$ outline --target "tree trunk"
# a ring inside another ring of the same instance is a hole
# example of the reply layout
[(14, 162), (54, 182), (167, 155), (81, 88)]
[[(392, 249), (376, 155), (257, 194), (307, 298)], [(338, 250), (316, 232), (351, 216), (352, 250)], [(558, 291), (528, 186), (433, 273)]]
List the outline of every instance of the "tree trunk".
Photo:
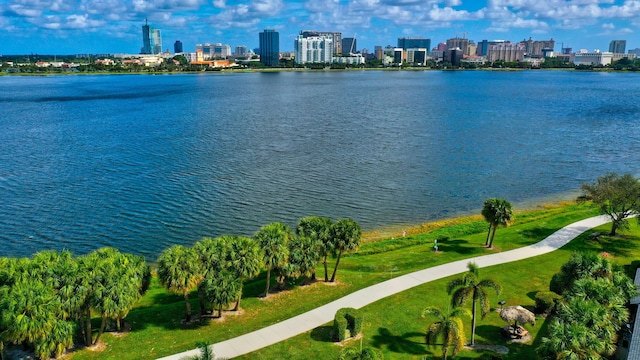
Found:
[(337, 261), (336, 259), (336, 263), (332, 276), (330, 282), (334, 282), (335, 280), (336, 275), (340, 260), (342, 252), (342, 249), (338, 254)]
[(325, 282), (328, 282), (329, 280), (328, 276), (327, 259), (327, 255), (325, 255), (323, 259), (324, 268), (325, 278)]
[(103, 313), (101, 324), (99, 330), (99, 332), (96, 338), (93, 343), (93, 345), (97, 344), (100, 338), (104, 331), (106, 324), (107, 317)]
[[(233, 309), (233, 311), (238, 311), (241, 298), (242, 298), (242, 294), (243, 290), (241, 285), (240, 291), (237, 302), (236, 303)], [(242, 284), (242, 279), (241, 282)]]
[(222, 318), (222, 304), (217, 304), (219, 305), (218, 308), (218, 318)]
[(315, 282), (316, 280), (316, 271), (315, 266), (312, 270), (311, 276), (310, 278), (310, 282)]
[(206, 314), (206, 308), (205, 304), (204, 291), (200, 288), (202, 287), (198, 287), (198, 294), (200, 309), (200, 315), (203, 316)]
[(485, 246), (487, 246), (488, 248), (490, 237), (491, 231), (493, 227), (493, 225), (491, 224), (489, 224), (488, 232), (487, 233), (487, 237), (485, 242)]
[(609, 235), (611, 236), (615, 236), (618, 226), (618, 221), (613, 220), (612, 225), (611, 231)]
[(191, 306), (189, 298), (189, 295), (187, 291), (184, 292), (184, 296), (186, 307), (186, 321), (188, 324), (191, 320)]
[(476, 317), (476, 299), (473, 299), (472, 306), (472, 312), (471, 337), (471, 345), (473, 346), (475, 342), (475, 337)]
[(92, 339), (91, 318), (91, 311), (90, 307), (87, 306), (85, 314), (86, 318), (85, 329), (85, 342), (86, 346), (90, 346), (92, 343)]
[(119, 315), (116, 319), (116, 328), (117, 332), (120, 332), (121, 330), (121, 324), (122, 320), (120, 316)]
[(264, 297), (267, 298), (269, 293), (270, 281), (270, 274), (271, 270), (270, 266), (267, 270), (266, 287), (265, 293)]
[(495, 227), (494, 225), (491, 235), (491, 237), (488, 248), (493, 248), (493, 243), (495, 235), (497, 229), (497, 225)]

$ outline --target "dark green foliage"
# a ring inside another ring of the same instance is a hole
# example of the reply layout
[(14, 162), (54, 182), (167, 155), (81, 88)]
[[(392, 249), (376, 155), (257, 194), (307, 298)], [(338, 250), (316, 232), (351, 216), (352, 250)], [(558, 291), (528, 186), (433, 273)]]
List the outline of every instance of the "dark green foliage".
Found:
[(338, 341), (343, 341), (347, 338), (357, 336), (362, 330), (362, 326), (363, 318), (359, 311), (353, 308), (342, 308), (337, 311), (334, 320), (334, 332), (335, 336)]
[(627, 218), (638, 213), (640, 209), (640, 181), (629, 174), (625, 174), (621, 176), (615, 173), (610, 173), (597, 179), (595, 183), (582, 185), (583, 196), (580, 198), (593, 201), (598, 207), (601, 213), (610, 217), (612, 221), (611, 236), (616, 235), (617, 228), (628, 229), (628, 225)]
[(499, 226), (508, 227), (513, 219), (513, 212), (511, 203), (504, 199), (496, 198), (491, 198), (485, 201), (481, 213), (485, 219), (489, 224), (489, 228), (485, 245), (490, 248), (492, 248), (496, 230)]
[(555, 312), (559, 304), (562, 300), (562, 296), (552, 291), (541, 291), (536, 293), (535, 299), (536, 305), (535, 309), (536, 313), (541, 314), (547, 315)]

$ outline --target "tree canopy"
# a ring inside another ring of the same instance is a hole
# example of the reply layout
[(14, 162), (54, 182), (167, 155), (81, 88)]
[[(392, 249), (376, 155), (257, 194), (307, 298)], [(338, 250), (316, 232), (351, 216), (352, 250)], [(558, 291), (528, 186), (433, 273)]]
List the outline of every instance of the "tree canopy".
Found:
[(507, 200), (499, 198), (490, 198), (484, 202), (483, 208), (481, 212), (486, 221), (490, 224), (485, 245), (490, 248), (493, 246), (493, 242), (497, 228), (500, 226), (508, 227), (513, 219), (512, 205)]

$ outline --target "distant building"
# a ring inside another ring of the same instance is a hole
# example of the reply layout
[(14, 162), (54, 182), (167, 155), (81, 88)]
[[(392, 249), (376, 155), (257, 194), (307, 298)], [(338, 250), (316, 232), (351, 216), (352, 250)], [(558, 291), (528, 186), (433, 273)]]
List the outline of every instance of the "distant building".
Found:
[(625, 53), (626, 45), (626, 40), (612, 40), (609, 45), (609, 52), (619, 54), (623, 54)]
[(489, 45), (487, 53), (487, 60), (490, 62), (494, 62), (500, 60), (507, 62), (518, 62), (524, 59), (525, 51), (525, 45), (521, 43), (516, 44), (507, 42), (497, 44)]
[(359, 54), (355, 54), (352, 56), (347, 56), (333, 57), (331, 62), (335, 63), (349, 65), (360, 65), (365, 64), (365, 59), (363, 55)]
[(357, 53), (357, 42), (355, 38), (343, 38), (342, 41), (341, 47), (342, 51), (341, 52), (342, 54), (346, 54)]
[(236, 46), (235, 49), (234, 55), (237, 57), (243, 57), (248, 55), (248, 50), (247, 46)]
[(529, 40), (524, 40), (520, 43), (525, 46), (525, 52), (527, 56), (532, 57), (543, 57), (546, 52), (552, 52), (555, 46), (555, 42), (553, 39), (541, 41), (535, 41), (530, 38)]
[(174, 53), (182, 53), (183, 51), (183, 45), (181, 41), (180, 40), (176, 40), (174, 44)]
[(482, 40), (477, 44), (476, 51), (476, 55), (479, 56), (485, 56), (487, 55), (488, 47), (489, 43), (488, 40)]
[(212, 55), (213, 59), (225, 59), (231, 56), (231, 49), (229, 45), (224, 45), (220, 43), (216, 43), (213, 47), (213, 53)]
[(431, 39), (427, 38), (417, 37), (401, 37), (403, 38), (398, 38), (397, 43), (397, 47), (406, 50), (412, 48), (422, 48), (431, 49)]
[(411, 48), (406, 50), (406, 62), (413, 65), (417, 65), (426, 66), (426, 61), (428, 57), (428, 53), (427, 48)]
[(405, 59), (405, 54), (404, 49), (400, 48), (394, 48), (393, 53), (393, 63), (396, 64), (402, 64)]
[(375, 58), (379, 60), (383, 60), (384, 56), (384, 51), (382, 46), (375, 46), (374, 49), (375, 54)]
[(570, 61), (577, 65), (608, 65), (612, 63), (613, 57), (613, 52), (603, 52), (596, 50), (592, 52), (588, 52), (587, 50), (583, 50), (571, 54)]
[(306, 37), (301, 34), (296, 37), (294, 42), (295, 56), (295, 64), (320, 63), (331, 63), (334, 53), (333, 36), (308, 36)]
[(160, 54), (162, 51), (162, 42), (160, 30), (153, 27), (148, 24), (145, 18), (145, 23), (142, 27), (143, 46), (141, 50), (141, 54)]
[(447, 50), (452, 49), (459, 48), (462, 52), (463, 54), (467, 54), (468, 50), (469, 40), (465, 38), (461, 38), (457, 37), (446, 40)]
[(434, 49), (434, 50), (441, 51), (446, 51), (447, 49), (447, 44), (442, 42), (438, 44)]
[(630, 49), (628, 52), (628, 54), (635, 54), (636, 56), (640, 56), (640, 48), (636, 48), (634, 49)]
[(453, 48), (448, 48), (444, 53), (443, 59), (446, 63), (447, 62), (453, 66), (458, 67), (461, 65), (462, 60), (464, 56), (464, 54), (463, 50), (457, 47)]
[(333, 47), (332, 54), (339, 54), (343, 53), (342, 46), (342, 32), (322, 32), (311, 30), (304, 30), (299, 33), (305, 38), (312, 37), (329, 37), (332, 41)]
[(279, 62), (279, 33), (272, 29), (265, 29), (264, 31), (259, 33), (260, 58), (260, 62), (266, 66), (272, 66), (270, 67), (278, 66)]
[(469, 56), (475, 56), (477, 51), (477, 46), (474, 41), (470, 40), (468, 44), (467, 51), (464, 55)]

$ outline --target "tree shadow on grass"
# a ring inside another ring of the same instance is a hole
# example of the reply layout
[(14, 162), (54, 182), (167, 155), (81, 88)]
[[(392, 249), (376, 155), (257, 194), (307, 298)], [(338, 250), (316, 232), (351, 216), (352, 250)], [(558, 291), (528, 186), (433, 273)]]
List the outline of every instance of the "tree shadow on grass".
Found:
[(310, 335), (313, 340), (321, 342), (334, 342), (334, 341), (332, 337), (333, 330), (333, 326), (322, 326), (316, 328), (312, 330)]
[(468, 240), (455, 239), (457, 240), (447, 240), (444, 242), (438, 242), (438, 250), (444, 252), (454, 252), (460, 254), (468, 255), (475, 254), (483, 254), (485, 251), (485, 247), (474, 244), (470, 244)]
[(399, 335), (395, 335), (385, 328), (379, 328), (378, 333), (372, 337), (373, 347), (380, 348), (386, 347), (389, 351), (406, 354), (419, 355), (427, 353), (427, 349), (424, 340), (425, 334), (420, 332), (410, 332)]

